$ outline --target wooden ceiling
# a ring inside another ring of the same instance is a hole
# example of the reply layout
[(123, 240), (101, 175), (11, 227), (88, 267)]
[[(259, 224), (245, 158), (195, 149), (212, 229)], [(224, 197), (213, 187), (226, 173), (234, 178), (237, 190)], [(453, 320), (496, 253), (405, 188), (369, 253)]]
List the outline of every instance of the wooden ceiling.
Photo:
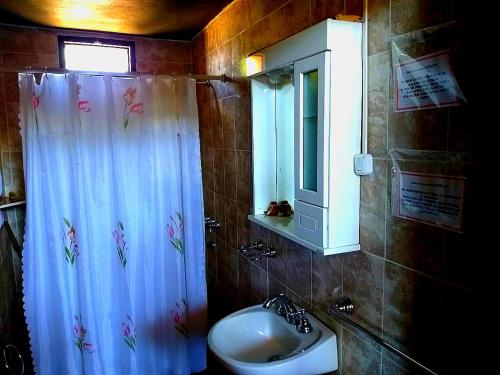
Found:
[(0, 23), (30, 26), (42, 26), (111, 32), (176, 39), (189, 40), (226, 6), (232, 0), (42, 0), (0, 0)]

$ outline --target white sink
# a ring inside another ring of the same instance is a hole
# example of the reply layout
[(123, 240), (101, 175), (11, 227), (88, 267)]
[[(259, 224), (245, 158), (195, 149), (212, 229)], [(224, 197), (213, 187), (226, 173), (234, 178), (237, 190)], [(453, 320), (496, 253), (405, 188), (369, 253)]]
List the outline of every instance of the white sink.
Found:
[(208, 343), (211, 350), (228, 370), (237, 374), (255, 374), (264, 375), (295, 374), (299, 375), (320, 374), (336, 370), (338, 366), (337, 351), (337, 339), (335, 333), (308, 313), (307, 316), (313, 328), (312, 333), (297, 333), (295, 326), (289, 323), (272, 309), (266, 309), (259, 305), (250, 307), (240, 310), (222, 319), (213, 326), (208, 335)]

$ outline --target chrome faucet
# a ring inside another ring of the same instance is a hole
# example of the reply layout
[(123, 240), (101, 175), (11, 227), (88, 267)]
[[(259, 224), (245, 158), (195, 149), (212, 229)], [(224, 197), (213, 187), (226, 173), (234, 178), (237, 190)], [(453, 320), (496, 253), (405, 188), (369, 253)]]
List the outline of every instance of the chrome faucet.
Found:
[(282, 293), (278, 295), (268, 297), (265, 301), (262, 306), (267, 309), (269, 309), (276, 306), (275, 310), (277, 314), (283, 317), (289, 323), (295, 325), (297, 331), (303, 333), (308, 333), (312, 331), (312, 327), (309, 322), (305, 314), (305, 310), (301, 309), (297, 310), (294, 304)]

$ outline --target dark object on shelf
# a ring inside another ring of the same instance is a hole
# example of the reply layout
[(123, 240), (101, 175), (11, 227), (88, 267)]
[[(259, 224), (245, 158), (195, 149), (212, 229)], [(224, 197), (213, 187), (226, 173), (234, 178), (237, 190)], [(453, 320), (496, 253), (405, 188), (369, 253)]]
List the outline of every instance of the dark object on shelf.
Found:
[(278, 203), (276, 201), (272, 201), (267, 209), (264, 213), (267, 216), (277, 216), (279, 211)]
[(270, 204), (266, 211), (263, 213), (267, 216), (272, 216), (287, 217), (292, 216), (293, 211), (292, 208), (288, 202), (288, 201), (284, 200), (279, 202), (274, 201), (270, 202)]
[(292, 216), (293, 211), (291, 205), (287, 202), (289, 201), (283, 200), (285, 201), (280, 201), (279, 205), (279, 209), (278, 216), (287, 217)]

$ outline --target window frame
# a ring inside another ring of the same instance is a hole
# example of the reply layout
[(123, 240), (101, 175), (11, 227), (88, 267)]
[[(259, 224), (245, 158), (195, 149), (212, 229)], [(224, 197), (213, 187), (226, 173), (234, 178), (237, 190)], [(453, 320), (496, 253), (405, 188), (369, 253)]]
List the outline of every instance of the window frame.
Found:
[(65, 45), (68, 41), (70, 43), (72, 42), (82, 44), (92, 45), (98, 43), (105, 46), (128, 47), (129, 49), (129, 72), (136, 72), (136, 64), (135, 43), (134, 41), (113, 39), (102, 38), (86, 37), (75, 36), (59, 35), (58, 39), (59, 61), (61, 69), (66, 69), (65, 52)]

